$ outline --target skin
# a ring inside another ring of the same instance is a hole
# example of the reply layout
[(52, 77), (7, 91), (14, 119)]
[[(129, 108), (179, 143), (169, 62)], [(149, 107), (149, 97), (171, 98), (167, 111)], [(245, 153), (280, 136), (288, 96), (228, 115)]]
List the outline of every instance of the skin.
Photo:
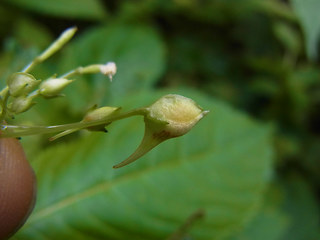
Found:
[(0, 240), (8, 239), (11, 236), (23, 225), (34, 207), (36, 192), (36, 181), (34, 173), (26, 158), (22, 147), (19, 141), (14, 138), (0, 138)]

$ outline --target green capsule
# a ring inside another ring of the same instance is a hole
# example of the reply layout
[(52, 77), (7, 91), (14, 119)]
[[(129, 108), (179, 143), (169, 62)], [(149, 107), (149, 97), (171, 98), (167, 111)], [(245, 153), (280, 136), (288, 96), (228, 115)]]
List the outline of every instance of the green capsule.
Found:
[(145, 133), (142, 141), (136, 151), (124, 161), (112, 167), (115, 168), (119, 168), (135, 161), (144, 155), (159, 144), (168, 139), (178, 137), (183, 135), (190, 131), (194, 125), (200, 121), (208, 112), (199, 107), (192, 99), (174, 94), (169, 94), (161, 98), (149, 107), (146, 108), (146, 114), (144, 119), (145, 125)]

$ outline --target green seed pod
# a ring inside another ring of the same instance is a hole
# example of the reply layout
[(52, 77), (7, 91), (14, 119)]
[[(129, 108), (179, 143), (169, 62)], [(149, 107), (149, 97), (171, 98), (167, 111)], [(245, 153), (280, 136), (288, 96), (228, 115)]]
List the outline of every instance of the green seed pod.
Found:
[(145, 133), (142, 142), (134, 153), (122, 162), (114, 166), (114, 168), (119, 168), (135, 161), (160, 143), (168, 139), (178, 137), (183, 135), (190, 131), (194, 125), (202, 119), (208, 112), (199, 107), (193, 100), (176, 94), (169, 94), (161, 98), (149, 107), (146, 108), (146, 114), (144, 119), (145, 123)]
[(199, 106), (191, 99), (180, 95), (172, 94), (164, 96), (157, 101), (148, 108), (148, 113), (146, 117), (145, 121), (147, 125), (152, 125), (152, 129), (155, 131), (166, 131), (169, 137), (170, 138), (177, 137), (185, 134), (200, 120), (209, 112), (205, 111)]

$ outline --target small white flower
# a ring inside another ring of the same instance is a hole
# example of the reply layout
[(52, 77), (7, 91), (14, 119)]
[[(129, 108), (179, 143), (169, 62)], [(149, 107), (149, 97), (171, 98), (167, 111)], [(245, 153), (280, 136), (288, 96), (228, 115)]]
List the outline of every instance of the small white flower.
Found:
[(109, 77), (110, 79), (111, 82), (113, 77), (116, 74), (117, 70), (116, 64), (113, 62), (108, 62), (105, 64), (100, 66), (100, 72), (105, 75)]

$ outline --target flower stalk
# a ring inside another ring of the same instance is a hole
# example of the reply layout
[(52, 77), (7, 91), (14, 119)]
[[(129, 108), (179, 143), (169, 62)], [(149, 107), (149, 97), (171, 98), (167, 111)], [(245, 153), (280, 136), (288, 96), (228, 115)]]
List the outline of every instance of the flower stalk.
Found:
[(74, 81), (73, 78), (79, 75), (100, 73), (110, 78), (110, 82), (117, 71), (117, 65), (113, 62), (108, 62), (104, 64), (93, 64), (82, 67), (78, 67), (64, 74), (59, 77), (55, 74), (44, 81), (39, 80), (30, 73), (37, 65), (43, 62), (63, 47), (73, 36), (78, 28), (70, 28), (63, 32), (58, 39), (51, 44), (45, 51), (38, 56), (20, 72), (11, 74), (7, 80), (7, 86), (0, 91), (0, 138), (9, 138), (40, 134), (59, 133), (49, 139), (53, 140), (83, 129), (91, 131), (100, 131), (107, 132), (106, 126), (116, 121), (134, 116), (140, 115), (144, 117), (145, 129), (144, 136), (136, 151), (123, 161), (113, 167), (118, 169), (135, 161), (166, 140), (184, 135), (192, 129), (208, 112), (199, 107), (193, 100), (176, 94), (170, 94), (162, 97), (148, 107), (134, 109), (127, 112), (121, 113), (119, 107), (114, 107), (106, 106), (99, 108), (94, 107), (78, 122), (60, 125), (46, 126), (31, 126), (15, 125), (5, 124), (7, 119), (30, 109), (35, 104), (34, 99), (40, 97), (47, 99), (62, 96), (62, 91)]
[(1, 133), (0, 138), (13, 137), (30, 136), (28, 135), (46, 134), (60, 132), (75, 129), (79, 130), (105, 124), (134, 116), (140, 115), (144, 115), (145, 113), (144, 109), (139, 108), (124, 113), (120, 113), (116, 115), (109, 116), (102, 119), (92, 121), (88, 122), (82, 122), (82, 121), (74, 123), (60, 125), (46, 126), (34, 126), (16, 125), (0, 124)]
[[(75, 80), (69, 80), (78, 75), (100, 73), (106, 75), (111, 79), (116, 72), (116, 66), (114, 62), (109, 62), (105, 64), (93, 64), (83, 67), (79, 67), (64, 74), (59, 78), (56, 74), (42, 82), (29, 73), (39, 64), (40, 64), (46, 60), (63, 47), (73, 36), (78, 29), (75, 26), (64, 31), (57, 40), (56, 40), (45, 50), (20, 72), (11, 74), (7, 80), (7, 85), (0, 93), (0, 122), (3, 122), (5, 119), (10, 118), (17, 114), (24, 112), (30, 109), (36, 102), (31, 101), (37, 97), (52, 98), (63, 96), (65, 96), (60, 92)], [(34, 90), (39, 84), (39, 89)]]

